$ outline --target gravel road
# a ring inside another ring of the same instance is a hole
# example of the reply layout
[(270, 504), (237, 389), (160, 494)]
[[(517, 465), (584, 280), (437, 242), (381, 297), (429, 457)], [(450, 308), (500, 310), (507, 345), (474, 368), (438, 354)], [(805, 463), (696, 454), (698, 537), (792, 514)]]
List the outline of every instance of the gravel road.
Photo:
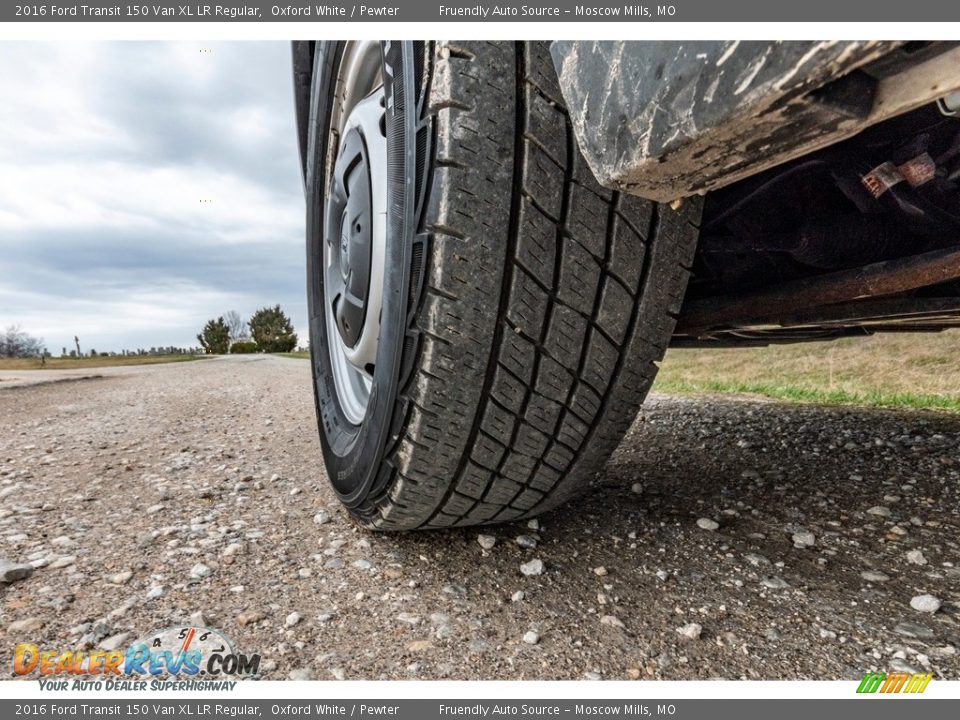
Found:
[(9, 670), (14, 642), (30, 641), (49, 647), (115, 647), (157, 628), (192, 622), (222, 628), (244, 652), (260, 652), (264, 678), (387, 679), (859, 678), (867, 670), (923, 670), (939, 678), (960, 679), (960, 420), (957, 416), (774, 404), (747, 400), (653, 396), (587, 499), (527, 524), (392, 536), (370, 534), (353, 527), (328, 488), (320, 460), (307, 361), (269, 357), (234, 358), (97, 371), (101, 378), (0, 389), (0, 580), (0, 648), (0, 662)]

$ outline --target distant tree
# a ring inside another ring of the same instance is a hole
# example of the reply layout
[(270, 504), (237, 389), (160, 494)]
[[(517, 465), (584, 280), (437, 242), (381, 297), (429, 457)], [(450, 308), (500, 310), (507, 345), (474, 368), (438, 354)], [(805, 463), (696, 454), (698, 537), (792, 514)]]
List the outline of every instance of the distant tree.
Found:
[(238, 341), (231, 344), (230, 351), (231, 354), (242, 354), (257, 353), (258, 347), (256, 343), (252, 341)]
[(230, 310), (223, 316), (229, 330), (231, 343), (247, 339), (248, 338), (247, 325), (238, 312), (234, 310)]
[(207, 322), (202, 331), (197, 337), (206, 354), (225, 354), (229, 351), (230, 340), (229, 329), (224, 320), (223, 315), (215, 320), (213, 319)]
[(45, 351), (43, 339), (34, 337), (25, 332), (20, 325), (11, 325), (4, 331), (0, 333), (0, 357), (36, 357)]
[(272, 308), (261, 308), (254, 313), (249, 322), (250, 332), (259, 349), (265, 352), (290, 352), (297, 346), (297, 336), (290, 320), (281, 309), (279, 304)]

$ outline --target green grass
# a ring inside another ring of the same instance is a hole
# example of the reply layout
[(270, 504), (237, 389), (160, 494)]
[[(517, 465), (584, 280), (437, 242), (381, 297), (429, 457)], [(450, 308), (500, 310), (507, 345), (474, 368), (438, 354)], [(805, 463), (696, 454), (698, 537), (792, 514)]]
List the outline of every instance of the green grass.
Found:
[(69, 358), (48, 358), (44, 365), (39, 358), (0, 358), (0, 370), (53, 370), (97, 368), (115, 366), (126, 366), (156, 364), (186, 362), (203, 359), (210, 356), (196, 355), (164, 355), (162, 356), (129, 356)]
[(755, 395), (782, 400), (822, 404), (852, 405), (897, 408), (932, 409), (960, 412), (960, 398), (941, 396), (905, 393), (890, 393), (874, 390), (861, 393), (853, 393), (842, 390), (828, 390), (771, 383), (742, 383), (705, 380), (698, 382), (678, 382), (669, 380), (657, 381), (655, 389), (661, 392), (686, 394), (709, 393), (726, 393)]
[(274, 355), (280, 357), (284, 357), (298, 359), (310, 359), (310, 351), (292, 351), (294, 352), (282, 353), (271, 353)]
[(761, 396), (785, 401), (898, 408), (931, 409), (960, 413), (960, 332), (947, 331), (939, 334), (882, 335), (829, 342), (739, 349), (693, 350), (675, 349), (668, 352), (654, 388), (658, 391), (680, 393), (729, 393)]

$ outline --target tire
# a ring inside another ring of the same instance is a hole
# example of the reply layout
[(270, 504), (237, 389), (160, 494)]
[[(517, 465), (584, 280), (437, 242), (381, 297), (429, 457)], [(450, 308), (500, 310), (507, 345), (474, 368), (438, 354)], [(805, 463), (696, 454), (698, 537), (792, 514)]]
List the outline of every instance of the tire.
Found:
[(546, 42), (459, 42), (455, 43), (384, 43), (383, 52), (390, 199), (379, 341), (369, 400), (362, 423), (347, 422), (330, 375), (330, 354), (324, 350), (333, 333), (324, 305), (322, 264), (325, 172), (339, 43), (320, 43), (315, 51), (306, 160), (310, 324), (315, 394), (325, 464), (337, 495), (358, 522), (369, 529), (404, 530), (496, 523), (530, 517), (557, 507), (586, 488), (626, 433), (651, 385), (675, 324), (695, 247), (700, 200), (687, 201), (677, 210), (599, 187), (577, 149)]

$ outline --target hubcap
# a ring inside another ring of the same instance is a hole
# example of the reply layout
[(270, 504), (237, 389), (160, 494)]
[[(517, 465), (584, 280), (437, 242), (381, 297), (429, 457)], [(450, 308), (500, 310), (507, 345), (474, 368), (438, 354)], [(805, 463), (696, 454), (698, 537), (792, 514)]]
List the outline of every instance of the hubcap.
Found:
[[(372, 242), (371, 174), (364, 141), (358, 128), (354, 126), (347, 131), (341, 144), (328, 197), (326, 234), (329, 239), (330, 262), (326, 278), (337, 328), (341, 341), (349, 348), (354, 348), (360, 338), (369, 299), (370, 256)], [(367, 103), (376, 98), (368, 98), (362, 102)], [(361, 111), (359, 105), (354, 114)]]
[(384, 97), (379, 43), (355, 42), (346, 44), (340, 63), (331, 122), (331, 158), (327, 166), (332, 168), (326, 194), (323, 254), (324, 268), (324, 297), (327, 314), (327, 341), (338, 399), (345, 416), (352, 424), (360, 424), (366, 413), (377, 355), (385, 260), (387, 172)]

